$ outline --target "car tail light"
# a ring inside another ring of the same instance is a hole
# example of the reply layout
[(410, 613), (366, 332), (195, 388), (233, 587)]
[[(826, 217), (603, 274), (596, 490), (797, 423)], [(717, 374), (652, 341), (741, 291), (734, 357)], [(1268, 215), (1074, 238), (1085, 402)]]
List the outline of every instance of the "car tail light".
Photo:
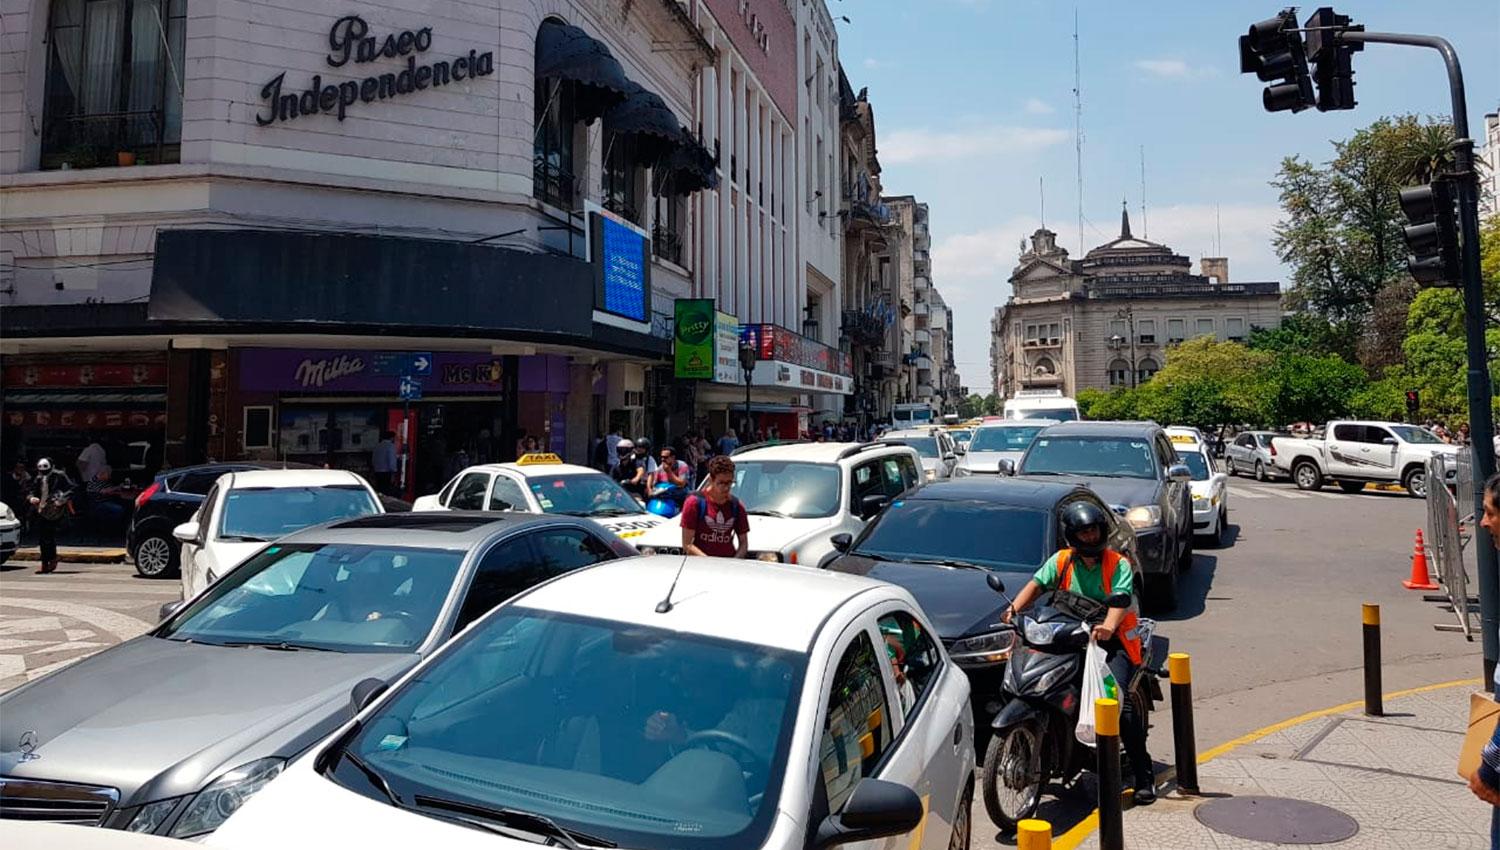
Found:
[(1272, 458), (1276, 457), (1277, 453), (1275, 447), (1274, 441), (1269, 444), (1269, 453)]
[(139, 511), (145, 503), (151, 499), (161, 488), (161, 481), (152, 481), (154, 482), (138, 495), (135, 501), (135, 508)]

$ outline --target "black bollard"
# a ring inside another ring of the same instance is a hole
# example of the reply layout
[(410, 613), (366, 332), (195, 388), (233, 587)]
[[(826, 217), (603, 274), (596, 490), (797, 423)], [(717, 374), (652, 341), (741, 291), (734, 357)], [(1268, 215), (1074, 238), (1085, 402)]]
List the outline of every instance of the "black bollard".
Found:
[(1196, 746), (1193, 715), (1190, 657), (1187, 653), (1170, 653), (1168, 662), (1170, 685), (1177, 785), (1180, 792), (1195, 795), (1199, 793)]
[(1112, 699), (1097, 699), (1095, 720), (1098, 788), (1099, 848), (1103, 850), (1123, 850), (1122, 793), (1119, 730), (1119, 701)]
[(1362, 606), (1364, 673), (1364, 713), (1368, 716), (1383, 716), (1383, 705), (1381, 674), (1380, 611), (1379, 605), (1366, 603)]

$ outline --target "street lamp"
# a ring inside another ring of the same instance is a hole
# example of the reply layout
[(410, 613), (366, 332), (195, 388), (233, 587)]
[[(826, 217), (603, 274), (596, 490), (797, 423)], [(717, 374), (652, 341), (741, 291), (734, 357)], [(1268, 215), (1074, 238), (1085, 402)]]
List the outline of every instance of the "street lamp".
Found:
[[(1130, 384), (1132, 388), (1137, 387), (1138, 377), (1136, 343), (1136, 337), (1134, 321), (1133, 307), (1127, 306), (1117, 312), (1116, 319), (1126, 319), (1130, 345)], [(1114, 335), (1111, 340), (1120, 340), (1119, 335)]]
[(746, 390), (744, 416), (744, 427), (747, 433), (743, 436), (743, 442), (748, 444), (751, 440), (751, 390), (753, 373), (757, 362), (759, 358), (757, 348), (749, 338), (741, 338), (738, 352), (740, 364), (743, 372)]

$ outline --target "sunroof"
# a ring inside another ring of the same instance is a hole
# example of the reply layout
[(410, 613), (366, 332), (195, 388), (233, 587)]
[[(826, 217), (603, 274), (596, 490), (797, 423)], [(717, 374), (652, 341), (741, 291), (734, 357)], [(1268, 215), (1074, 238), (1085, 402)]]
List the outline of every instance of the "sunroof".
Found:
[(501, 515), (481, 516), (432, 512), (373, 515), (352, 519), (329, 527), (333, 529), (405, 529), (462, 533), (504, 519)]

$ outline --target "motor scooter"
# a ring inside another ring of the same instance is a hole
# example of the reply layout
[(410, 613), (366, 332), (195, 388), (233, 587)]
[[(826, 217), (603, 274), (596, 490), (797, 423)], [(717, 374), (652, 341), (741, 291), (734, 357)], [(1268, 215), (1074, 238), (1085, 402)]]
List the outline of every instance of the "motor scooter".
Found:
[[(1014, 830), (1019, 820), (1034, 817), (1047, 784), (1055, 779), (1069, 786), (1096, 763), (1096, 750), (1075, 738), (1080, 706), (1085, 654), (1093, 627), (1102, 621), (1109, 608), (1128, 608), (1132, 600), (1128, 594), (1111, 595), (1103, 604), (1069, 591), (1055, 590), (1043, 594), (1032, 609), (1016, 616), (1016, 638), (1002, 683), (998, 709), (991, 723), (992, 735), (983, 758), (981, 784), (985, 805), (992, 820), (1003, 829)], [(1166, 676), (1161, 667), (1168, 650), (1167, 638), (1154, 635), (1156, 622), (1141, 617), (1137, 630), (1142, 642), (1143, 662), (1128, 683), (1120, 683), (1125, 700), (1131, 700), (1148, 732), (1150, 711), (1163, 696), (1157, 679)], [(997, 575), (987, 577), (991, 588), (1005, 596), (1003, 584)], [(1131, 776), (1127, 765), (1121, 775)]]

